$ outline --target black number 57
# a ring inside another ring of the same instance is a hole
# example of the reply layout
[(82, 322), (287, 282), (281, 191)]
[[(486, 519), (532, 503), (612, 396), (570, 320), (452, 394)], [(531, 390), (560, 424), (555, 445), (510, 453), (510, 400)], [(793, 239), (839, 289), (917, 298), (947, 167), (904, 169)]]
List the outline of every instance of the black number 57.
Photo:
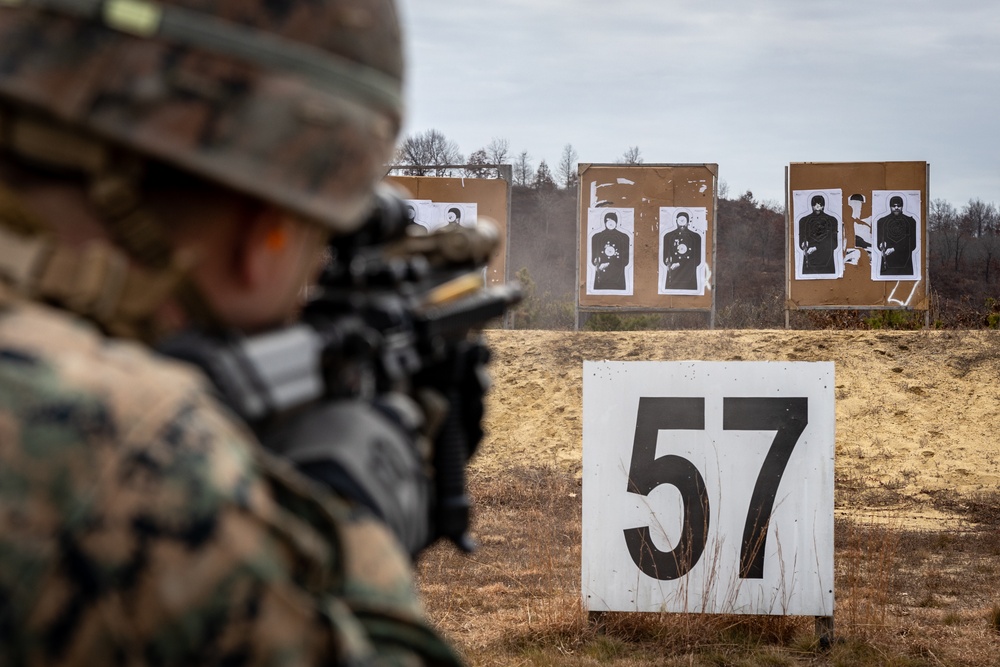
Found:
[[(676, 455), (654, 456), (658, 430), (705, 430), (705, 401), (699, 397), (642, 397), (639, 402), (627, 491), (645, 496), (658, 486), (666, 484), (676, 487), (681, 494), (683, 519), (681, 535), (675, 548), (669, 552), (661, 551), (652, 543), (649, 526), (625, 529), (624, 536), (631, 557), (642, 573), (660, 580), (672, 580), (684, 576), (697, 564), (705, 549), (710, 521), (710, 504), (703, 477), (695, 465), (687, 459)], [(759, 471), (747, 512), (740, 552), (740, 577), (746, 579), (762, 579), (768, 526), (778, 487), (790, 456), (808, 422), (808, 398), (723, 398), (723, 430), (777, 431)]]

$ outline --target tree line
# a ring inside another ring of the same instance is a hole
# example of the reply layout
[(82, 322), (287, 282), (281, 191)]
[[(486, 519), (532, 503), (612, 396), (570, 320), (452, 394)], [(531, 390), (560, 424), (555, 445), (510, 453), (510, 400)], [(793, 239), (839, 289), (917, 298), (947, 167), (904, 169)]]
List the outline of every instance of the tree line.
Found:
[[(542, 159), (535, 167), (527, 150), (514, 155), (506, 139), (496, 138), (464, 157), (456, 144), (435, 129), (405, 137), (396, 151), (393, 174), (498, 178), (497, 165), (511, 165), (510, 273), (523, 283), (528, 296), (513, 318), (515, 327), (572, 329), (575, 315), (577, 231), (577, 152), (567, 143), (554, 170)], [(779, 328), (785, 325), (785, 213), (783, 204), (755, 199), (750, 190), (733, 196), (723, 181), (718, 192), (715, 280), (716, 328)], [(1000, 210), (995, 204), (975, 198), (958, 208), (941, 198), (929, 201), (927, 225), (931, 324), (939, 328), (1000, 328)], [(846, 310), (792, 312), (793, 327), (923, 327), (923, 312)], [(705, 327), (705, 319), (700, 313), (661, 313), (645, 315), (585, 317), (589, 328)], [(639, 147), (630, 145), (615, 162), (622, 164), (643, 164)]]
[[(454, 176), (493, 178), (499, 177), (496, 165), (510, 164), (512, 168), (512, 182), (514, 186), (536, 189), (575, 188), (577, 181), (578, 154), (571, 144), (565, 144), (558, 164), (553, 168), (542, 158), (535, 167), (529, 152), (523, 151), (514, 155), (507, 139), (494, 137), (489, 144), (475, 150), (465, 157), (456, 143), (437, 130), (432, 129), (405, 137), (397, 148), (393, 164), (395, 173), (411, 176)], [(630, 146), (617, 161), (622, 164), (642, 164), (642, 157), (638, 146)]]

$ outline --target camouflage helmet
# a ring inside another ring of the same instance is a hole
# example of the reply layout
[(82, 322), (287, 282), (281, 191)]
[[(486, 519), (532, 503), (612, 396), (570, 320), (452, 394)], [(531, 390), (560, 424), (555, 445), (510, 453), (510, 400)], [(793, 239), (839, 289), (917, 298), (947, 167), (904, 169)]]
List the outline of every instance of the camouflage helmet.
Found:
[(359, 225), (371, 205), (374, 186), (384, 176), (401, 122), (402, 55), (400, 29), (392, 0), (0, 0), (0, 133), (11, 109), (40, 114), (78, 131), (272, 203), (338, 231), (349, 231)]

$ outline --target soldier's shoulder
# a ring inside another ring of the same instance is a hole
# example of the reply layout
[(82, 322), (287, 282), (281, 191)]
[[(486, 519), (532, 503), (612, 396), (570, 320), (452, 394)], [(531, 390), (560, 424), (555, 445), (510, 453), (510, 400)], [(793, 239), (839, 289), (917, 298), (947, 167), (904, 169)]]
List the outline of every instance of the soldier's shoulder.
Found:
[[(0, 345), (3, 349), (17, 352), (47, 366), (62, 376), (66, 383), (76, 385), (82, 390), (104, 391), (108, 388), (125, 384), (134, 390), (150, 384), (166, 391), (176, 386), (183, 390), (205, 390), (204, 379), (181, 364), (164, 359), (140, 343), (106, 337), (90, 323), (71, 314), (35, 303), (21, 301), (7, 304), (0, 311)], [(92, 372), (98, 366), (103, 373)]]
[(0, 424), (9, 425), (12, 445), (6, 452), (6, 465), (27, 469), (34, 456), (45, 463), (38, 469), (51, 479), (63, 474), (76, 480), (69, 504), (90, 496), (112, 496), (110, 490), (141, 478), (147, 492), (135, 501), (155, 506), (155, 493), (161, 491), (178, 508), (197, 499), (172, 494), (166, 487), (186, 479), (193, 488), (206, 483), (218, 487), (213, 495), (226, 497), (225, 476), (212, 472), (217, 469), (229, 470), (228, 477), (238, 476), (232, 471), (253, 467), (249, 435), (211, 399), (206, 380), (191, 368), (164, 360), (138, 343), (109, 339), (82, 319), (33, 303), (19, 303), (0, 309)]
[[(135, 555), (149, 552), (171, 555), (157, 566), (172, 578), (172, 596), (180, 601), (168, 614), (201, 633), (206, 605), (261, 609), (260, 617), (277, 619), (302, 652), (316, 637), (332, 632), (341, 648), (361, 654), (389, 645), (402, 656), (421, 656), (445, 663), (457, 662), (453, 652), (425, 622), (405, 556), (383, 525), (318, 489), (285, 462), (262, 451), (250, 434), (209, 398), (202, 379), (193, 370), (160, 359), (142, 346), (107, 340), (99, 332), (67, 315), (28, 305), (0, 310), (0, 442), (0, 463), (7, 479), (21, 481), (0, 486), (0, 506), (33, 508), (31, 525), (10, 522), (17, 512), (0, 513), (0, 552), (24, 543), (27, 534), (49, 554), (57, 554), (63, 543), (73, 543), (76, 557), (115, 582), (140, 609), (166, 613), (163, 600)], [(0, 557), (0, 587), (19, 618), (28, 618), (42, 603), (60, 606), (66, 583), (45, 568), (30, 569), (31, 577), (19, 576)], [(80, 618), (103, 628), (98, 605), (79, 611)], [(293, 649), (267, 643), (275, 637), (263, 633), (260, 651)], [(232, 581), (245, 581), (246, 587), (232, 587)]]

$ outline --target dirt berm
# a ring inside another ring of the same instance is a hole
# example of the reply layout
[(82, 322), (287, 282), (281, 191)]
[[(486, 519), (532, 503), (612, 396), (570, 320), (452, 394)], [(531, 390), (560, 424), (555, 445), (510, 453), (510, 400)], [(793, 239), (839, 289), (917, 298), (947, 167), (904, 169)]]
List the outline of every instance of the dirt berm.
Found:
[(721, 330), (620, 332), (569, 332), (488, 330), (485, 335), (494, 355), (490, 368), (494, 383), (487, 402), (487, 434), (473, 465), (485, 469), (513, 464), (556, 466), (579, 476), (582, 468), (582, 361), (587, 360), (835, 361), (837, 509), (842, 510), (849, 496), (853, 516), (893, 519), (909, 528), (947, 530), (976, 519), (975, 506), (979, 499), (1000, 494), (1000, 331)]

